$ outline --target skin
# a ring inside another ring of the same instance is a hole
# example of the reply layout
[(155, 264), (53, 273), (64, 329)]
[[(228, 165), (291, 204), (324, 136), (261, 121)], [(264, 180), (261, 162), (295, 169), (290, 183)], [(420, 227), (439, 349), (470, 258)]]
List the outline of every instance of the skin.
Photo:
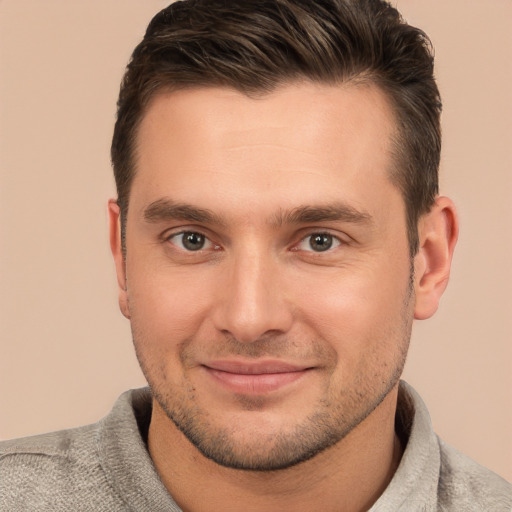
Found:
[(163, 482), (184, 511), (221, 510), (311, 510), (321, 502), (323, 510), (366, 511), (386, 488), (400, 460), (401, 448), (393, 431), (398, 381), (404, 365), (413, 318), (427, 318), (433, 314), (446, 285), (457, 232), (456, 212), (450, 200), (440, 197), (431, 212), (419, 220), (420, 250), (411, 263), (406, 232), (404, 201), (387, 176), (393, 164), (390, 151), (395, 119), (386, 98), (376, 87), (330, 86), (297, 82), (255, 99), (226, 88), (202, 88), (157, 95), (140, 125), (136, 166), (126, 227), (126, 260), (121, 249), (118, 206), (110, 201), (111, 243), (117, 270), (121, 311), (130, 319), (137, 356), (155, 397), (148, 442), (150, 453)]

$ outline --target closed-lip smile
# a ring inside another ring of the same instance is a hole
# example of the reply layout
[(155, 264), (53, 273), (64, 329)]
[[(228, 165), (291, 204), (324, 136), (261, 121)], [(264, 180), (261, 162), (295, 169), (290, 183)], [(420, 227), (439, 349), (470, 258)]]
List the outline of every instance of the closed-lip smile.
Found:
[(243, 361), (238, 360), (220, 360), (209, 362), (203, 366), (214, 381), (231, 391), (240, 394), (247, 394), (256, 395), (269, 393), (277, 390), (302, 378), (313, 367), (307, 366), (301, 366), (277, 360)]

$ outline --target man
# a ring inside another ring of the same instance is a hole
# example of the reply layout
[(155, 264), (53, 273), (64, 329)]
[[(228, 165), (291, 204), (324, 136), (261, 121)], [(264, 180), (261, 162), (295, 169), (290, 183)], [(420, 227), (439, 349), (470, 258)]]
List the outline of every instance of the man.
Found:
[(119, 197), (109, 204), (112, 250), (116, 264), (121, 312), (130, 319), (136, 353), (151, 390), (130, 391), (120, 398), (110, 415), (96, 425), (2, 444), (0, 503), (5, 510), (178, 510), (191, 511), (278, 510), (375, 511), (416, 510), (509, 510), (512, 504), (511, 485), (436, 439), (425, 406), (412, 388), (400, 382), (413, 320), (431, 317), (447, 284), (458, 228), (453, 202), (438, 195), (437, 175), (440, 147), (440, 103), (427, 36), (402, 22), (395, 10), (382, 1), (225, 1), (177, 2), (157, 15), (134, 53), (121, 88), (111, 154)]

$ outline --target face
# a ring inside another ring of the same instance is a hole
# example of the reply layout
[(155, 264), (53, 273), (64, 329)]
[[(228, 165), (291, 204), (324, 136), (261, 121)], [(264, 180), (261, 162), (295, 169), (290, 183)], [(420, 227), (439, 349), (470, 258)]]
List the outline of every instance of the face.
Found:
[(203, 88), (156, 96), (140, 126), (136, 167), (127, 220), (125, 265), (119, 264), (122, 312), (130, 319), (137, 356), (156, 399), (155, 407), (169, 417), (169, 428), (178, 428), (207, 457), (227, 467), (260, 470), (284, 468), (310, 458), (340, 441), (363, 421), (369, 421), (389, 394), (395, 391), (408, 347), (414, 306), (404, 204), (400, 193), (389, 181), (394, 118), (384, 95), (374, 87), (299, 84), (286, 86), (259, 98), (251, 98), (226, 88)]

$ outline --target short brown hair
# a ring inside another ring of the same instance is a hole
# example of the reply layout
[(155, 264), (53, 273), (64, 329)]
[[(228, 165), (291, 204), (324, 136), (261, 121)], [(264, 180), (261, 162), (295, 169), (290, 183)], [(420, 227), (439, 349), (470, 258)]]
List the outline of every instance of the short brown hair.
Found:
[(433, 55), (431, 42), (422, 31), (405, 23), (398, 11), (383, 0), (187, 0), (175, 2), (157, 14), (150, 23), (142, 42), (135, 49), (122, 81), (111, 151), (123, 232), (128, 208), (130, 188), (135, 170), (135, 152), (138, 127), (150, 100), (160, 91), (205, 86), (225, 86), (234, 88), (249, 95), (269, 92), (282, 84), (305, 79), (328, 84), (357, 81), (376, 84), (387, 94), (396, 115), (397, 133), (394, 142), (395, 165), (390, 178), (401, 191), (406, 207), (408, 233), (411, 256), (418, 250), (417, 222), (420, 216), (430, 210), (438, 192), (438, 171), (441, 145), (440, 122), (441, 105), (439, 93), (433, 74)]

